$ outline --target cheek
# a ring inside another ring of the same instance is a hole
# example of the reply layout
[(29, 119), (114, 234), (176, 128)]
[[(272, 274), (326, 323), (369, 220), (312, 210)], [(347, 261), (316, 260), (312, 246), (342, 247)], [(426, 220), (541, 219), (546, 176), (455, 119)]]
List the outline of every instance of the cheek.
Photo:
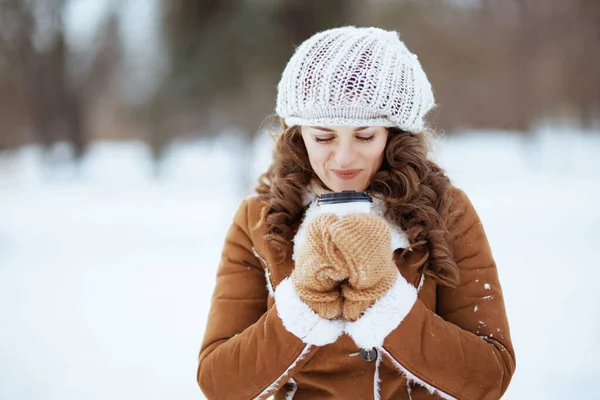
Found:
[(377, 146), (371, 149), (370, 150), (366, 156), (367, 159), (370, 166), (375, 169), (378, 169), (381, 164), (384, 157), (385, 144), (383, 145)]
[(315, 172), (319, 172), (323, 170), (324, 166), (328, 160), (329, 154), (327, 150), (322, 146), (316, 146), (312, 143), (306, 145), (308, 155), (311, 166)]

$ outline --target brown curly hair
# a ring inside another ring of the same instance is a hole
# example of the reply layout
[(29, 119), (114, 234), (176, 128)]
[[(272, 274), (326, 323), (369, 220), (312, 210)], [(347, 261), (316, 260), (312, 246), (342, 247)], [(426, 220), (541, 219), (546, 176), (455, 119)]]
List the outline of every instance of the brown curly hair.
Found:
[[(426, 133), (414, 134), (395, 128), (388, 128), (389, 133), (381, 166), (367, 189), (373, 196), (382, 200), (386, 207), (385, 217), (399, 228), (405, 231), (413, 249), (424, 248), (424, 257), (415, 265), (420, 271), (442, 285), (455, 286), (458, 282), (458, 268), (454, 259), (450, 243), (452, 237), (448, 227), (455, 215), (451, 215), (450, 208), (452, 197), (449, 192), (452, 187), (449, 179), (437, 164), (428, 159), (429, 143)], [(318, 178), (311, 168), (306, 148), (298, 126), (284, 127), (283, 132), (277, 136), (272, 163), (267, 171), (260, 176), (256, 191), (261, 199), (266, 203), (261, 220), (267, 227), (265, 238), (283, 260), (286, 256), (286, 250), (294, 229), (300, 223), (305, 211), (303, 196), (311, 181)]]

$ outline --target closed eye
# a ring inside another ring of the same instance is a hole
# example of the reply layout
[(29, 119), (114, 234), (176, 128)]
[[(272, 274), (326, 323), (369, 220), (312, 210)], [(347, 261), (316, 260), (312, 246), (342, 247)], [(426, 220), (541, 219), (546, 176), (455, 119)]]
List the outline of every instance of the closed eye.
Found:
[[(335, 137), (321, 138), (314, 136), (314, 138), (317, 143), (321, 143), (325, 144), (330, 143), (335, 139)], [(373, 140), (375, 136), (376, 135), (372, 135), (368, 137), (361, 136), (357, 136), (355, 137), (358, 141), (363, 142), (369, 142)]]
[(374, 135), (367, 137), (357, 136), (356, 138), (360, 141), (364, 142), (368, 142), (374, 139), (375, 135)]

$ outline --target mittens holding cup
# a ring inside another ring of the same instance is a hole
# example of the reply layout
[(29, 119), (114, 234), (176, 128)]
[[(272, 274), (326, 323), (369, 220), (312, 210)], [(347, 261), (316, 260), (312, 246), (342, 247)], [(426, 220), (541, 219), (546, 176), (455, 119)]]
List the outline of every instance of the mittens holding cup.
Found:
[(334, 319), (341, 317), (349, 321), (356, 321), (364, 311), (372, 305), (392, 287), (398, 275), (398, 271), (393, 261), (391, 241), (391, 229), (382, 218), (368, 213), (370, 205), (370, 198), (366, 192), (333, 193), (324, 203), (330, 202), (327, 207), (321, 206), (322, 214), (305, 219), (303, 239), (295, 246), (295, 268), (291, 275), (291, 279), (301, 300), (323, 318)]

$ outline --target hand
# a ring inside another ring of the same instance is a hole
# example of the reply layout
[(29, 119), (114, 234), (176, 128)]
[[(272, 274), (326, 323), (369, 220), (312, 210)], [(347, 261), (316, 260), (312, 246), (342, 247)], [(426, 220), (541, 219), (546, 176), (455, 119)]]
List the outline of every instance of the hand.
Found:
[(391, 229), (382, 218), (369, 214), (361, 213), (359, 214), (349, 214), (334, 222), (329, 226), (329, 230), (334, 249), (342, 255), (344, 270), (339, 276), (347, 275), (348, 280), (342, 284), (343, 307), (342, 312), (343, 317), (350, 321), (356, 321), (365, 310), (381, 297), (392, 287), (398, 276), (398, 270), (394, 263), (391, 242)]
[(344, 260), (339, 250), (333, 243), (329, 228), (338, 221), (338, 217), (332, 214), (321, 214), (305, 222), (304, 233), (304, 241), (296, 243), (295, 260), (295, 268), (291, 275), (291, 279), (301, 300), (314, 310), (320, 316), (327, 319), (335, 319), (342, 315), (343, 300), (340, 289), (340, 282), (347, 278), (347, 272), (344, 267)]

